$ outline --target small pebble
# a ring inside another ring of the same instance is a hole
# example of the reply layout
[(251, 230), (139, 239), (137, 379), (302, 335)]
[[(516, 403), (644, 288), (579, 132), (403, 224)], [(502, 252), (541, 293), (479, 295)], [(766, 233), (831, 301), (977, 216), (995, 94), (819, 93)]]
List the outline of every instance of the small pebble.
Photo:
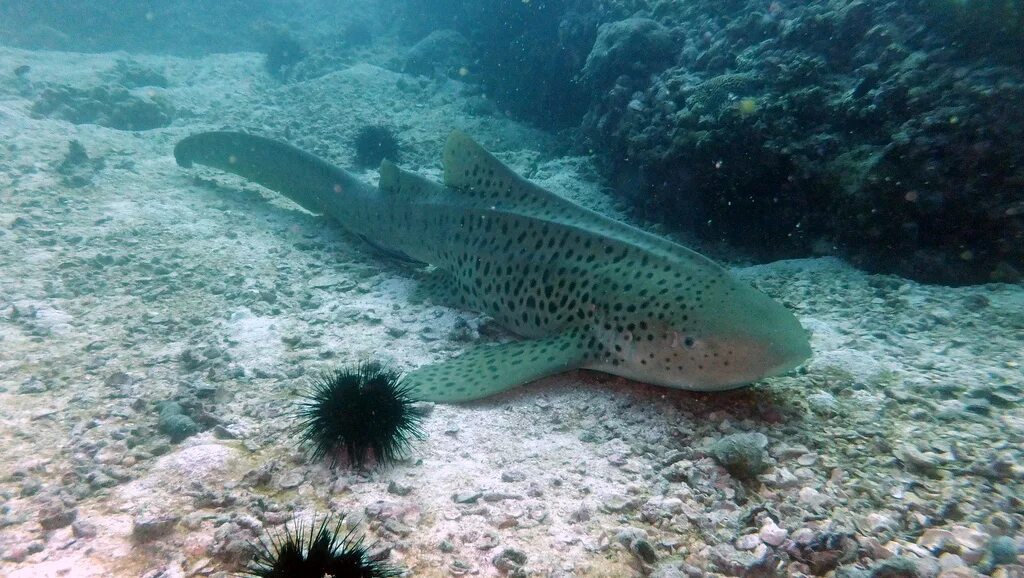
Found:
[(947, 530), (935, 528), (929, 528), (923, 532), (917, 541), (917, 545), (927, 549), (934, 554), (936, 554), (944, 550), (948, 544), (953, 542), (953, 534)]
[(811, 466), (817, 463), (818, 458), (817, 454), (813, 453), (807, 453), (802, 455), (797, 458), (797, 463), (802, 466)]
[(143, 514), (133, 518), (132, 537), (136, 542), (141, 543), (149, 542), (171, 534), (180, 517), (168, 515), (155, 515)]
[(23, 394), (34, 394), (46, 392), (47, 390), (46, 384), (37, 378), (31, 377), (21, 384), (18, 389), (18, 393)]
[(158, 404), (159, 412), (158, 428), (163, 433), (169, 436), (173, 444), (177, 443), (193, 435), (199, 431), (198, 425), (192, 418), (184, 414), (184, 410), (180, 404), (172, 401)]
[(801, 503), (807, 504), (813, 507), (821, 507), (829, 501), (828, 497), (822, 494), (813, 488), (809, 487), (803, 487), (798, 494), (798, 498)]
[(574, 522), (585, 522), (590, 520), (592, 516), (592, 512), (590, 508), (584, 504), (577, 508), (577, 509), (570, 513), (569, 519)]
[(212, 430), (213, 435), (218, 439), (228, 440), (237, 439), (236, 435), (228, 429), (219, 424), (214, 426)]
[(411, 485), (403, 484), (396, 481), (392, 480), (389, 484), (387, 489), (389, 493), (400, 496), (406, 496), (410, 494), (413, 489)]
[(753, 533), (742, 536), (736, 540), (735, 547), (739, 550), (752, 550), (758, 546), (762, 541), (758, 533)]
[(967, 565), (961, 557), (955, 554), (948, 552), (943, 552), (938, 558), (941, 570), (947, 570), (955, 568), (964, 567)]
[(28, 478), (23, 481), (19, 493), (20, 497), (29, 497), (38, 493), (42, 488), (42, 482), (37, 478)]
[(938, 574), (937, 578), (976, 578), (980, 576), (977, 571), (965, 566), (942, 571)]
[(768, 469), (766, 448), (768, 443), (767, 437), (760, 433), (740, 433), (726, 436), (716, 441), (711, 447), (709, 452), (714, 459), (734, 476), (744, 479), (751, 479)]
[(630, 552), (646, 564), (653, 564), (657, 562), (658, 558), (656, 551), (647, 539), (640, 539), (633, 542), (630, 546)]
[(1005, 565), (997, 567), (991, 574), (992, 578), (1024, 578), (1024, 565), (1015, 564), (1013, 565)]
[(960, 548), (968, 550), (983, 550), (987, 545), (990, 537), (987, 533), (965, 526), (952, 526), (950, 530), (953, 540)]
[(839, 405), (837, 398), (828, 392), (820, 391), (811, 394), (807, 396), (806, 400), (810, 408), (815, 412), (821, 414), (830, 414), (835, 413)]
[(940, 463), (938, 455), (932, 452), (922, 452), (912, 445), (908, 444), (903, 446), (898, 450), (893, 453), (906, 467), (909, 471), (922, 474), (929, 476), (938, 476)]
[(493, 503), (508, 500), (515, 500), (522, 499), (522, 496), (500, 492), (487, 492), (482, 495), (483, 500), (486, 502)]
[(508, 483), (525, 481), (527, 476), (522, 471), (516, 470), (507, 470), (501, 473), (501, 480)]
[(39, 510), (39, 522), (43, 529), (48, 531), (67, 526), (71, 524), (75, 519), (77, 515), (77, 509), (65, 506), (62, 502), (57, 501), (46, 504)]
[(871, 569), (869, 576), (872, 578), (917, 578), (921, 576), (918, 566), (915, 561), (908, 558), (898, 557), (895, 557), (876, 563)]
[(776, 547), (782, 545), (788, 536), (788, 530), (781, 528), (772, 520), (768, 519), (759, 531), (759, 538), (767, 545)]
[(637, 503), (623, 495), (614, 495), (605, 499), (601, 504), (601, 509), (606, 512), (619, 513), (635, 509)]
[(506, 548), (492, 560), (493, 565), (500, 571), (504, 573), (510, 573), (521, 568), (526, 565), (528, 558), (525, 552), (512, 548)]
[(491, 532), (486, 532), (475, 545), (480, 550), (489, 550), (498, 546), (500, 542), (499, 536), (495, 533)]
[(1006, 565), (1015, 564), (1017, 560), (1018, 550), (1016, 542), (1014, 539), (1008, 536), (998, 536), (991, 539), (989, 546), (989, 556), (991, 565)]
[(82, 520), (77, 520), (72, 523), (71, 527), (73, 535), (77, 538), (90, 538), (97, 535), (97, 529), (95, 525), (90, 522)]
[(302, 484), (305, 479), (305, 476), (303, 472), (298, 470), (287, 471), (279, 477), (278, 486), (282, 489), (292, 489), (297, 487)]
[(480, 492), (476, 492), (464, 491), (462, 492), (458, 492), (452, 495), (452, 500), (457, 503), (464, 504), (473, 504), (477, 502), (483, 494)]

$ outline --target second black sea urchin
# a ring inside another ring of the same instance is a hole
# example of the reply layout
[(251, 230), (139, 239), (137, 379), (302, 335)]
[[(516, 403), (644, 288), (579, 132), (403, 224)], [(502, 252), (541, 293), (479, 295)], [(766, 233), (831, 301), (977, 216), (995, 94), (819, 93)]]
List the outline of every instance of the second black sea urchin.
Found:
[(393, 462), (408, 450), (412, 438), (424, 438), (420, 423), (423, 417), (414, 407), (408, 390), (402, 383), (400, 374), (377, 363), (367, 362), (355, 366), (333, 370), (323, 374), (314, 384), (299, 406), (299, 434), (302, 442), (310, 451), (314, 459), (330, 456), (333, 464), (342, 452), (351, 464), (361, 467), (372, 457), (379, 463)]
[(362, 538), (354, 538), (352, 532), (342, 535), (341, 522), (332, 525), (330, 516), (318, 524), (314, 521), (307, 532), (300, 523), (280, 535), (271, 536), (269, 543), (261, 540), (257, 545), (255, 555), (241, 575), (256, 578), (395, 578), (401, 575), (397, 568), (372, 557)]
[(399, 161), (400, 149), (400, 144), (392, 129), (383, 125), (368, 125), (361, 128), (355, 136), (352, 143), (355, 151), (355, 163), (362, 167), (377, 167), (384, 158), (394, 162)]

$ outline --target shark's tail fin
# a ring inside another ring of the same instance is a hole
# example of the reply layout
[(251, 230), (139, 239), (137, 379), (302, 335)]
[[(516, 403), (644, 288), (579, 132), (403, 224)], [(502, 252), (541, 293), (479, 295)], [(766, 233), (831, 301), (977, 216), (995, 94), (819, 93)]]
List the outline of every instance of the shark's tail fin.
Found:
[(327, 214), (336, 218), (342, 214), (345, 195), (373, 191), (370, 186), (360, 181), (345, 171), (311, 154), (285, 143), (262, 137), (236, 132), (207, 132), (190, 136), (179, 142), (174, 149), (175, 159), (180, 166), (189, 167), (196, 163), (217, 168), (243, 177), (284, 195), (309, 211), (319, 214)]

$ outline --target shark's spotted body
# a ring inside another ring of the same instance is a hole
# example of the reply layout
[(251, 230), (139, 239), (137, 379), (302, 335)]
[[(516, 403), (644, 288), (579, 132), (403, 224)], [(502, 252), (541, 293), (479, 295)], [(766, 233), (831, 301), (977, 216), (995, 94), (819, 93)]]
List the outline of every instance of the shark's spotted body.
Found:
[(679, 245), (588, 210), (522, 179), (465, 135), (456, 131), (449, 138), (444, 151), (444, 184), (434, 183), (384, 161), (378, 190), (360, 182), (342, 170), (284, 143), (239, 133), (205, 133), (187, 138), (174, 149), (178, 163), (188, 167), (194, 162), (226, 169), (283, 193), (307, 209), (330, 216), (352, 232), (390, 253), (437, 266), (446, 276), (446, 285), (462, 306), (491, 315), (501, 325), (527, 339), (504, 345), (479, 347), (449, 361), (416, 369), (406, 377), (418, 398), (439, 401), (463, 401), (483, 397), (544, 376), (576, 368), (593, 369), (663, 386), (704, 391), (731, 388), (792, 369), (811, 354), (804, 329), (783, 306), (738, 280), (712, 261)]

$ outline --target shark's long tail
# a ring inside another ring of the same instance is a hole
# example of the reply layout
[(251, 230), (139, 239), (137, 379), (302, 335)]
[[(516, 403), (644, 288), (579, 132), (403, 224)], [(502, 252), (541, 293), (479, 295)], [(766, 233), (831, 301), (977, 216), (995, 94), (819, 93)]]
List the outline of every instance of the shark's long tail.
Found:
[(236, 174), (284, 195), (309, 211), (338, 218), (345, 213), (346, 197), (373, 195), (373, 188), (328, 162), (288, 144), (262, 137), (236, 132), (207, 132), (190, 136), (179, 142), (174, 149), (175, 159), (180, 166), (189, 167), (196, 163), (216, 168)]

